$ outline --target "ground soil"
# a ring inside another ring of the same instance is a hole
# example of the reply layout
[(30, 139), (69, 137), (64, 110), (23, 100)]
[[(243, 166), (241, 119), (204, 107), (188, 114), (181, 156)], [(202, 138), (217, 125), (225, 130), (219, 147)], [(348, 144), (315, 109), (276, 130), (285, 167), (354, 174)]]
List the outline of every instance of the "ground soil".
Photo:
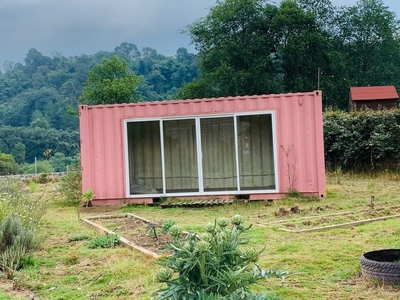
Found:
[(150, 223), (136, 218), (126, 217), (119, 217), (121, 218), (101, 219), (91, 220), (105, 227), (110, 230), (131, 241), (136, 245), (147, 249), (158, 254), (165, 254), (172, 240), (170, 234), (162, 234), (162, 225), (156, 222)]
[(26, 287), (20, 286), (17, 281), (16, 281), (12, 279), (8, 279), (4, 276), (0, 276), (0, 289), (6, 294), (10, 296), (15, 297), (32, 300), (36, 299), (33, 292), (31, 291)]

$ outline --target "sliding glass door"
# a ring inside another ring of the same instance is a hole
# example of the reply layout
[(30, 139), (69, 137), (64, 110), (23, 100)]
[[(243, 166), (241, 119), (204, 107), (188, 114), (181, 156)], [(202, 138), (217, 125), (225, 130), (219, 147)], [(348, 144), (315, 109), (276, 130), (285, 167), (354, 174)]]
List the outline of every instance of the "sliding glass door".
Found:
[(234, 117), (220, 117), (218, 118), (204, 118), (200, 120), (201, 145), (203, 176), (203, 181), (204, 191), (237, 191), (237, 179), (236, 158), (234, 126)]
[(272, 113), (262, 113), (258, 114), (244, 114), (217, 116), (202, 116), (172, 119), (142, 120), (126, 120), (126, 158), (128, 163), (127, 178), (127, 195), (133, 197), (137, 195), (157, 195), (161, 196), (233, 193), (246, 193), (250, 191), (272, 191), (276, 189), (276, 160), (274, 136), (274, 122)]
[(165, 179), (166, 193), (176, 193), (199, 192), (197, 153), (195, 119), (189, 119), (187, 120), (169, 120), (163, 122), (164, 157), (165, 165)]
[(131, 122), (127, 123), (128, 156), (129, 168), (129, 180), (128, 184), (129, 194), (133, 195), (142, 194), (156, 194), (163, 193), (162, 159), (159, 121), (148, 121), (144, 122)]
[(251, 115), (249, 116), (240, 116), (237, 118), (238, 138), (238, 147), (240, 182), (240, 187), (242, 191), (247, 190), (262, 190), (275, 189), (275, 170), (273, 144), (272, 126), (271, 115)]

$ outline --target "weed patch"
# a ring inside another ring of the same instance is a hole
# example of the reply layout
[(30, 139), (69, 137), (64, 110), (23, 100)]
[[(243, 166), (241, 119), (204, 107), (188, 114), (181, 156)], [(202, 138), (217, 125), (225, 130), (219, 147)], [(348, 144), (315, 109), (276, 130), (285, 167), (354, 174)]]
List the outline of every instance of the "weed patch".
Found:
[(105, 235), (99, 236), (94, 238), (89, 242), (88, 246), (90, 249), (105, 248), (112, 248), (120, 244), (120, 238), (118, 234), (107, 234)]

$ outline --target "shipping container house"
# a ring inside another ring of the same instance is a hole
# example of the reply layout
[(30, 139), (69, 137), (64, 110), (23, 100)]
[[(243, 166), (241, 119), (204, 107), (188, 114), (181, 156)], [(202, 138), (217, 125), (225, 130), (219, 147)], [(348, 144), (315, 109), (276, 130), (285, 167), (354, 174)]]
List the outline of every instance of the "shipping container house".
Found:
[(237, 197), (251, 200), (270, 199), (279, 199), (292, 190), (308, 195), (322, 197), (326, 196), (322, 117), (322, 96), (320, 91), (299, 93), (187, 100), (178, 100), (107, 105), (79, 106), (81, 144), (82, 190), (92, 189), (95, 195), (93, 205), (133, 203), (150, 203), (161, 198), (222, 198)]

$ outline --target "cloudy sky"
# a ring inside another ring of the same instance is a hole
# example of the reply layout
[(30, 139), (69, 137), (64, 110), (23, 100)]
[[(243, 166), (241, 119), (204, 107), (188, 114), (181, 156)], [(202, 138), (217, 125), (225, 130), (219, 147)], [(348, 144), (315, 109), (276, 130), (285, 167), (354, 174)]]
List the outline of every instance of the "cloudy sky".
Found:
[[(143, 47), (152, 47), (162, 54), (167, 55), (174, 55), (178, 47), (187, 47), (190, 52), (196, 52), (190, 44), (190, 40), (188, 36), (179, 32), (187, 26), (208, 13), (210, 7), (215, 4), (215, 0), (50, 0), (0, 0), (0, 65), (5, 61), (22, 62), (29, 50), (34, 47), (43, 54), (49, 56), (56, 52), (66, 56), (86, 54), (93, 54), (100, 50), (111, 51), (123, 42), (128, 42), (136, 44), (140, 50)], [(400, 18), (400, 0), (384, 0), (385, 5)], [(335, 5), (354, 5), (357, 0), (330, 0)]]

